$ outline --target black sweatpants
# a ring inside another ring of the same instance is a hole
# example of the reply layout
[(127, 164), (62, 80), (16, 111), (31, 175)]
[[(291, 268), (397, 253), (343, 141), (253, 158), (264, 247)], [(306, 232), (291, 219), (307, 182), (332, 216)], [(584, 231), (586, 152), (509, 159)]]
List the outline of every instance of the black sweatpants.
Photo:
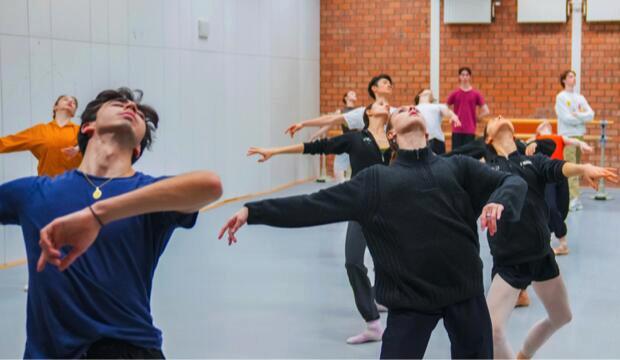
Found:
[(451, 342), (451, 358), (493, 358), (493, 349), (492, 326), (487, 304), (483, 294), (464, 301), (448, 306), (435, 313), (425, 313), (413, 311), (388, 311), (387, 325), (382, 340), (381, 359), (420, 359), (424, 356), (431, 334), (441, 318)]
[(108, 338), (103, 338), (92, 344), (86, 352), (80, 357), (83, 359), (165, 359), (164, 355), (160, 349), (149, 349), (140, 347), (121, 340)]
[(549, 209), (549, 223), (548, 225), (551, 232), (554, 233), (557, 238), (561, 238), (567, 234), (567, 227), (565, 223), (565, 220), (568, 214), (570, 199), (568, 181), (564, 180), (559, 182), (547, 184), (545, 190), (545, 199)]
[(367, 274), (368, 271), (364, 264), (364, 255), (367, 245), (360, 224), (356, 222), (350, 221), (348, 225), (346, 236), (345, 249), (345, 265), (350, 284), (352, 288), (356, 305), (358, 310), (366, 322), (379, 319), (380, 316), (376, 306), (374, 292)]
[(474, 141), (475, 140), (475, 136), (476, 135), (472, 134), (453, 133), (452, 136), (452, 150), (456, 149), (466, 144)]

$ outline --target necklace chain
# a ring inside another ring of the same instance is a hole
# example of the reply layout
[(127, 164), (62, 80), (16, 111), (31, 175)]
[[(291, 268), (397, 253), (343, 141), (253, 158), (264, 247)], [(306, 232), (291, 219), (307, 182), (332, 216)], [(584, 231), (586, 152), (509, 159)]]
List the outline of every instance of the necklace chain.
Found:
[(91, 186), (95, 188), (94, 192), (92, 194), (93, 199), (98, 200), (102, 195), (102, 193), (101, 188), (111, 181), (112, 180), (116, 178), (114, 177), (110, 178), (98, 186), (93, 183), (93, 182), (85, 172), (81, 172), (84, 177)]

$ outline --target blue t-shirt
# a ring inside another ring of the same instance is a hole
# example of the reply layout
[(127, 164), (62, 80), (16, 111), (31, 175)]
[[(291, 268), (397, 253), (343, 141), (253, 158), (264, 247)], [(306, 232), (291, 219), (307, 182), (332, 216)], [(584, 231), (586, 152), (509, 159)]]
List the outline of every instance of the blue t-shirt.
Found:
[[(36, 264), (41, 252), (38, 242), (40, 229), (56, 218), (80, 210), (95, 202), (92, 196), (94, 189), (86, 180), (81, 172), (73, 170), (54, 178), (44, 177), (32, 177), (19, 179), (0, 186), (0, 223), (21, 225), (24, 237), (30, 277), (27, 305), (27, 337), (24, 358), (68, 358), (80, 356), (94, 342), (103, 337), (121, 339), (140, 347), (161, 349), (162, 340), (161, 331), (154, 326), (150, 309), (150, 299), (153, 275), (159, 259), (176, 227), (191, 228), (195, 223), (198, 213), (161, 212), (132, 217), (112, 222), (103, 227), (93, 245), (65, 271), (61, 273), (56, 267), (48, 265), (42, 273), (36, 273)], [(101, 188), (103, 195), (100, 200), (129, 192), (162, 179), (152, 177), (138, 172), (130, 177), (114, 179)], [(108, 179), (90, 176), (91, 180), (98, 185)]]

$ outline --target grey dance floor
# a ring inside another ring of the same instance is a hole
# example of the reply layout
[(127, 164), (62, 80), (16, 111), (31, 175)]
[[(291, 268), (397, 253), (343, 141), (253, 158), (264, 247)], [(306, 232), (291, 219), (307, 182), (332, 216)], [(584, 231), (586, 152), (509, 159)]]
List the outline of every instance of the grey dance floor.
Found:
[[(216, 234), (226, 218), (239, 208), (240, 204), (232, 204), (202, 214), (196, 227), (190, 231), (177, 231), (160, 262), (155, 278), (152, 305), (155, 321), (164, 332), (164, 354), (173, 358), (378, 358), (381, 343), (352, 346), (345, 343), (345, 339), (362, 329), (363, 323), (355, 308), (344, 267), (344, 224), (293, 230), (254, 226), (246, 227), (238, 234), (239, 243), (231, 247), (216, 238)], [(540, 358), (620, 358), (620, 308), (620, 248), (618, 244), (620, 229), (620, 191), (611, 191), (617, 199), (606, 202), (596, 202), (588, 198), (593, 192), (586, 190), (583, 198), (585, 210), (568, 215), (571, 255), (557, 259), (567, 284), (574, 316), (572, 323), (558, 332), (536, 355)], [(0, 271), (0, 357), (21, 357), (25, 340), (26, 295), (21, 289), (27, 276), (25, 266)], [(532, 291), (532, 306), (515, 310), (508, 327), (511, 343), (516, 352), (530, 326), (543, 316), (545, 310)], [(433, 334), (426, 355), (430, 358), (449, 358), (449, 343), (441, 322)], [(485, 265), (485, 283), (488, 290), (490, 261), (486, 239), (481, 237), (481, 252)], [(314, 191), (324, 185), (308, 184), (281, 192), (278, 196)], [(368, 267), (373, 268), (367, 254)]]

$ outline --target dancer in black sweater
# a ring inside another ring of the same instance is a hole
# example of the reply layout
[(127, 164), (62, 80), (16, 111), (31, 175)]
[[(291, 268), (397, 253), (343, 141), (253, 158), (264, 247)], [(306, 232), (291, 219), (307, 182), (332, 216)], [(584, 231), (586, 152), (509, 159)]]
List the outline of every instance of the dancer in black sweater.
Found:
[[(485, 135), (450, 152), (442, 155), (443, 156), (465, 155), (479, 159), (484, 159), (489, 158), (495, 155), (494, 149), (485, 143), (486, 130), (485, 126)], [(556, 149), (556, 146), (552, 139), (542, 139), (536, 140), (528, 144), (520, 140), (514, 139), (516, 148), (519, 154), (541, 154), (547, 156), (551, 156)], [(515, 306), (516, 307), (524, 307), (530, 305), (530, 300), (527, 289), (522, 289), (519, 293)]]
[(489, 233), (488, 238), (493, 258), (493, 279), (487, 298), (493, 324), (494, 358), (515, 358), (505, 335), (505, 327), (520, 291), (531, 284), (547, 310), (548, 316), (536, 324), (529, 332), (517, 358), (531, 358), (534, 354), (554, 332), (571, 320), (571, 313), (566, 290), (550, 244), (550, 233), (547, 225), (549, 211), (545, 201), (545, 184), (561, 181), (568, 176), (583, 176), (595, 188), (596, 180), (603, 177), (614, 182), (618, 181), (617, 170), (569, 163), (559, 160), (552, 160), (543, 155), (527, 156), (518, 151), (514, 138), (514, 128), (509, 120), (500, 117), (490, 120), (485, 130), (486, 150), (481, 152), (488, 166), (499, 171), (516, 175), (524, 179), (529, 186), (519, 221), (511, 223), (500, 222), (499, 230), (495, 234)]
[[(365, 168), (377, 164), (387, 165), (391, 157), (391, 150), (385, 132), (385, 128), (390, 109), (388, 106), (376, 102), (366, 107), (363, 119), (365, 125), (363, 130), (359, 131), (349, 132), (337, 137), (284, 147), (271, 149), (251, 147), (247, 155), (260, 155), (259, 163), (265, 161), (277, 154), (341, 154), (345, 153), (349, 154), (353, 178)], [(374, 292), (367, 274), (367, 269), (364, 264), (364, 256), (367, 245), (360, 224), (355, 221), (349, 221), (347, 229), (345, 247), (345, 265), (350, 284), (352, 288), (357, 309), (366, 322), (366, 329), (360, 333), (347, 339), (348, 344), (359, 344), (372, 341), (380, 341), (383, 333), (383, 328), (379, 320), (378, 306), (375, 302)]]
[(491, 322), (483, 293), (482, 270), (475, 216), (481, 213), (481, 225), (494, 234), (498, 219), (518, 221), (526, 190), (526, 183), (518, 177), (493, 170), (468, 157), (439, 158), (426, 145), (426, 130), (424, 120), (413, 107), (402, 108), (390, 118), (388, 139), (399, 148), (397, 158), (391, 166), (372, 166), (362, 171), (349, 182), (311, 194), (249, 203), (229, 219), (220, 232), (220, 239), (227, 231), (229, 244), (235, 243), (237, 230), (245, 224), (265, 224), (281, 227), (303, 227), (345, 221), (356, 221), (360, 223), (375, 263), (377, 300), (390, 308), (381, 351), (381, 358), (422, 358), (430, 336), (438, 321), (442, 318), (451, 340), (451, 356), (461, 358), (489, 358), (493, 355)]

